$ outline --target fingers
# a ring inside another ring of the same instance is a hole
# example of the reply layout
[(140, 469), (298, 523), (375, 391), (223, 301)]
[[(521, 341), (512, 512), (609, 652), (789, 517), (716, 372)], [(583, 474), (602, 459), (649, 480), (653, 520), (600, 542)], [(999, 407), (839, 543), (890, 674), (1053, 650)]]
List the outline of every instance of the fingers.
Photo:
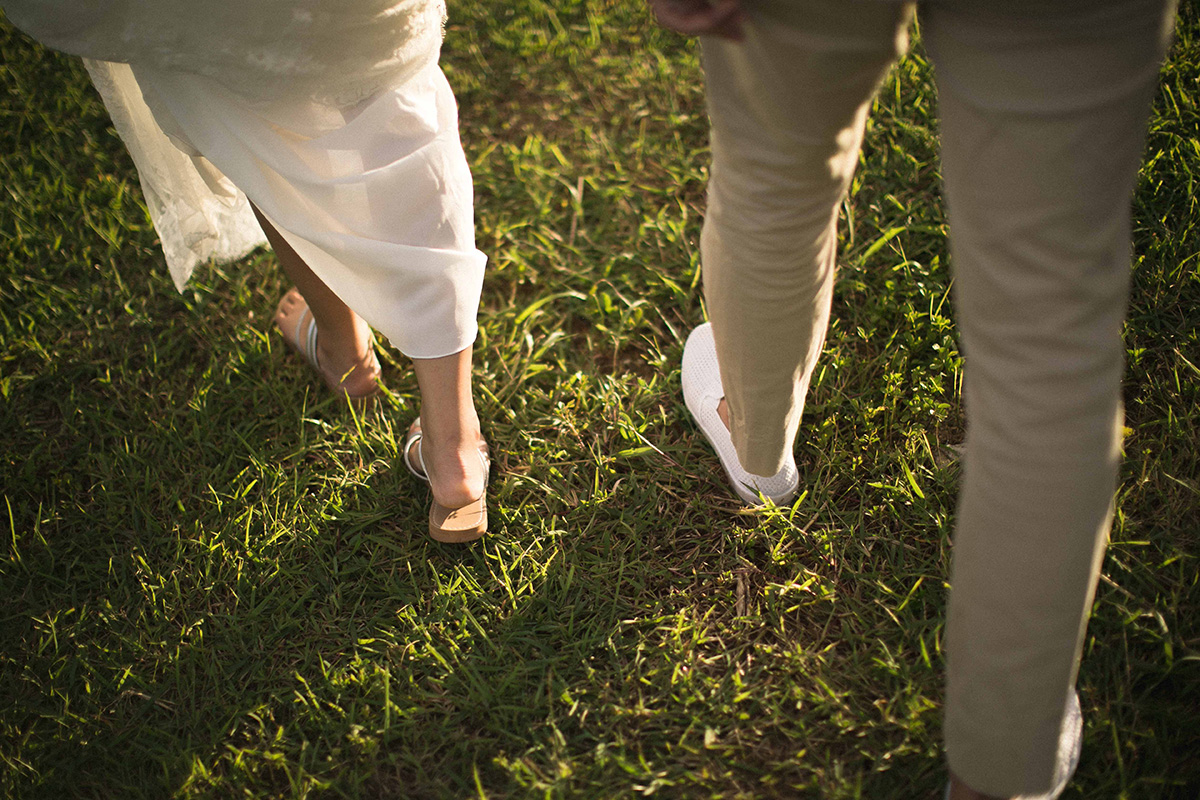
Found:
[(687, 35), (713, 35), (737, 41), (743, 40), (742, 22), (744, 17), (739, 0), (674, 0), (650, 0), (652, 11), (663, 26)]

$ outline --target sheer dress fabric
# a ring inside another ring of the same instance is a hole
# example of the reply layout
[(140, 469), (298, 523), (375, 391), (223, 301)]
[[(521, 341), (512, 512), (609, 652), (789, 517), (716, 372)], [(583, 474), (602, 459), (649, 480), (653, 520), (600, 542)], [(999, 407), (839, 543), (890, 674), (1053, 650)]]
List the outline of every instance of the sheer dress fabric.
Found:
[(445, 13), (443, 0), (2, 0), (5, 12), (12, 23), (51, 48), (95, 60), (136, 64), (209, 77), (245, 99), (270, 102), (299, 97), (337, 106), (354, 105), (386, 88), (398, 86), (438, 56)]
[(409, 357), (434, 358), (458, 352), (473, 343), (485, 257), (474, 247), (471, 175), (458, 138), (457, 108), (449, 86), (437, 65), (445, 15), (443, 0), (319, 0), (313, 1), (145, 0), (64, 2), (3, 1), (10, 21), (50, 46), (81, 56), (133, 160), (174, 281), (181, 289), (198, 263), (238, 259), (265, 241), (247, 200), (247, 195), (312, 269), (344, 301)]

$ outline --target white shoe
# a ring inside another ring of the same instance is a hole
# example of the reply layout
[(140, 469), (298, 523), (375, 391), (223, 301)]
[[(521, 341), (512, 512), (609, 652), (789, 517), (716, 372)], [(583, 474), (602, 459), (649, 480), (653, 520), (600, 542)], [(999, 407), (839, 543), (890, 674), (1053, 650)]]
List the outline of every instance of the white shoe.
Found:
[(764, 498), (779, 506), (788, 503), (798, 494), (799, 477), (793, 454), (789, 451), (782, 469), (773, 476), (764, 477), (749, 473), (742, 467), (735, 450), (728, 430), (717, 412), (718, 405), (725, 395), (721, 382), (711, 323), (706, 323), (693, 330), (686, 341), (682, 361), (682, 385), (685, 403), (701, 431), (716, 451), (736, 494), (750, 505), (764, 506)]
[(1048, 793), (1033, 795), (1020, 795), (1013, 800), (1053, 800), (1060, 796), (1073, 776), (1079, 763), (1082, 739), (1082, 712), (1077, 692), (1072, 690), (1068, 698), (1061, 725), (1056, 762), (1053, 787)]
[[(1018, 795), (1012, 800), (1056, 800), (1062, 793), (1077, 769), (1080, 758), (1082, 738), (1082, 714), (1078, 693), (1073, 690), (1069, 695), (1061, 725), (1057, 752), (1053, 786), (1047, 793)], [(948, 782), (943, 797), (948, 800), (950, 796), (950, 787)]]

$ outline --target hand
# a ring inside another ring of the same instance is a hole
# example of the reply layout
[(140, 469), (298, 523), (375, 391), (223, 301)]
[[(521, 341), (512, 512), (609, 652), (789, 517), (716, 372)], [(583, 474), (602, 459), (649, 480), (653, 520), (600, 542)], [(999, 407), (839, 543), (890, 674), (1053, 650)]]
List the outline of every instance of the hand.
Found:
[(712, 35), (740, 42), (744, 37), (742, 26), (744, 16), (739, 0), (648, 0), (651, 9), (660, 24), (669, 29), (688, 35)]

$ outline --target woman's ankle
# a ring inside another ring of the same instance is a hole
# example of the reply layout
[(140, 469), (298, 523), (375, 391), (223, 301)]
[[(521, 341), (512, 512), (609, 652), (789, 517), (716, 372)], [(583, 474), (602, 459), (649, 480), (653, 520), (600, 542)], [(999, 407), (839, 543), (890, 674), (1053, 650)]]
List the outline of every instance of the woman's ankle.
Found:
[(357, 396), (370, 392), (374, 387), (379, 374), (378, 363), (373, 354), (373, 345), (369, 335), (361, 346), (356, 341), (329, 349), (318, 328), (318, 336), (317, 347), (319, 368), (329, 382), (339, 384), (342, 389), (352, 396)]
[(431, 433), (422, 418), (421, 458), (436, 502), (447, 507), (460, 507), (478, 499), (486, 491), (486, 471), (479, 452), (484, 440), (478, 428), (453, 428), (441, 434)]

